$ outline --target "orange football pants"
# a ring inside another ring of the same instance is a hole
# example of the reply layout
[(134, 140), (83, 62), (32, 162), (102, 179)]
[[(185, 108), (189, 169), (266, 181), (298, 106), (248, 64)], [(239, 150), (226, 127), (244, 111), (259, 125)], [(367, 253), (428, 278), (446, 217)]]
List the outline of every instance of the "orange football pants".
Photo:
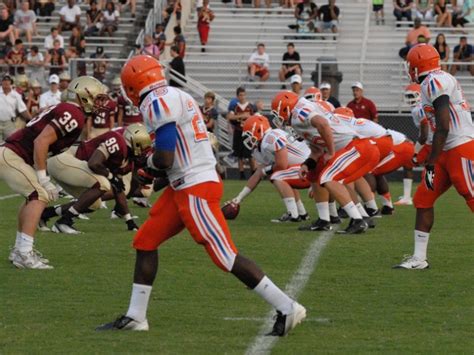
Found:
[(293, 165), (287, 169), (274, 172), (269, 179), (272, 181), (277, 180), (284, 181), (290, 185), (294, 189), (306, 189), (310, 187), (310, 182), (306, 179), (301, 179), (299, 175), (300, 165)]
[(392, 136), (388, 135), (383, 137), (375, 138), (371, 138), (372, 141), (374, 141), (379, 151), (380, 155), (380, 160), (382, 160), (390, 154), (393, 148), (393, 141)]
[(472, 212), (474, 212), (474, 140), (447, 151), (443, 151), (439, 157), (435, 167), (434, 190), (428, 189), (424, 181), (424, 174), (422, 182), (419, 185), (413, 199), (414, 204), (416, 208), (429, 208), (433, 207), (436, 200), (440, 196), (453, 184), (460, 196), (463, 196)]
[(337, 181), (344, 184), (347, 184), (357, 180), (375, 168), (379, 161), (380, 155), (379, 151), (375, 144), (369, 139), (355, 139), (344, 148), (338, 151), (334, 157), (328, 161), (321, 174), (318, 182), (322, 185), (327, 182), (332, 181)]
[(372, 173), (377, 176), (380, 175), (384, 175), (400, 168), (401, 167), (408, 168), (413, 168), (413, 164), (412, 159), (414, 155), (414, 143), (407, 141), (403, 142), (403, 143), (393, 146), (391, 153), (382, 160), (380, 162), (373, 171)]
[(418, 151), (417, 157), (417, 161), (419, 165), (423, 165), (426, 160), (431, 153), (431, 145), (425, 144), (419, 152)]
[(223, 182), (206, 182), (181, 190), (174, 190), (170, 187), (166, 188), (149, 212), (149, 217), (140, 228), (134, 238), (133, 247), (138, 250), (151, 251), (158, 249), (161, 244), (186, 228), (197, 243), (203, 245), (214, 263), (224, 271), (231, 271), (237, 254), (237, 249), (233, 243), (229, 229), (220, 207), (220, 202), (223, 192)]

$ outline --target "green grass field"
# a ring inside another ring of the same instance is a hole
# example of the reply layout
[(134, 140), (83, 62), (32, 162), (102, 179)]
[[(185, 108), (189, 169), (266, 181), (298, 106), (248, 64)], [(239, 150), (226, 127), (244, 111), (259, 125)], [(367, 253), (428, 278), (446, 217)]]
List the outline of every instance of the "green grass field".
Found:
[[(95, 326), (112, 319), (127, 310), (131, 287), (134, 253), (130, 246), (133, 235), (125, 230), (124, 222), (108, 219), (110, 210), (100, 210), (88, 221), (79, 221), (76, 226), (86, 234), (72, 236), (38, 233), (37, 248), (49, 258), (56, 269), (49, 271), (17, 270), (7, 260), (9, 248), (14, 242), (17, 209), (22, 200), (18, 197), (0, 201), (0, 353), (111, 353), (210, 354), (243, 354), (259, 332), (270, 307), (242, 285), (231, 275), (224, 274), (213, 265), (202, 248), (196, 245), (186, 232), (162, 246), (160, 266), (148, 314), (151, 330), (144, 333), (121, 332), (95, 333)], [(308, 319), (286, 338), (279, 339), (272, 352), (276, 354), (353, 353), (472, 353), (474, 349), (474, 220), (462, 198), (451, 189), (437, 204), (436, 221), (429, 249), (430, 270), (418, 271), (391, 270), (391, 266), (400, 261), (403, 255), (412, 252), (414, 209), (410, 207), (398, 207), (396, 215), (378, 220), (378, 226), (364, 235), (355, 237), (335, 236), (330, 240), (299, 299), (308, 310)], [(243, 203), (239, 218), (230, 223), (235, 242), (243, 254), (252, 258), (282, 287), (290, 280), (312, 242), (320, 236), (316, 233), (297, 232), (295, 225), (275, 225), (268, 221), (282, 213), (283, 208), (270, 183), (262, 183), (258, 190)], [(241, 189), (242, 182), (226, 181), (226, 198), (231, 198)], [(393, 197), (399, 196), (401, 185), (392, 184)], [(134, 208), (142, 223), (147, 210)], [(4, 184), (0, 184), (0, 196), (11, 194)], [(314, 206), (307, 200), (307, 209), (314, 215)]]

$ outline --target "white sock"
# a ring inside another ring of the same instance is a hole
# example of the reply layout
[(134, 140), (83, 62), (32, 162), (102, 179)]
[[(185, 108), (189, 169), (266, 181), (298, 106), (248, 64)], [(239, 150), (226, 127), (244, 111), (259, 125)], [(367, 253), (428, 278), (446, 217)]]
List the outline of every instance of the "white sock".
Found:
[(24, 233), (20, 233), (20, 238), (18, 246), (18, 249), (20, 253), (25, 254), (29, 253), (33, 248), (34, 238)]
[(285, 205), (288, 212), (291, 216), (293, 218), (298, 218), (299, 214), (298, 213), (298, 209), (296, 203), (296, 201), (294, 197), (290, 197), (292, 198), (284, 198), (282, 199)]
[(257, 286), (253, 290), (266, 301), (279, 311), (285, 314), (289, 314), (292, 309), (292, 304), (294, 301), (281, 290), (266, 276), (264, 276)]
[(329, 202), (329, 212), (330, 216), (334, 217), (338, 217), (337, 206), (335, 201), (331, 202)]
[(403, 180), (403, 198), (408, 200), (411, 199), (411, 195), (413, 179), (409, 179), (405, 178)]
[(414, 232), (414, 239), (415, 243), (414, 252), (414, 256), (421, 260), (426, 260), (427, 256), (427, 250), (429, 239), (430, 233), (429, 233), (416, 230)]
[(15, 246), (14, 248), (18, 250), (21, 243), (21, 232), (17, 231), (16, 234)]
[(380, 195), (382, 199), (383, 205), (388, 207), (393, 208), (392, 200), (391, 198), (391, 194), (389, 193), (385, 193), (387, 194)]
[(73, 215), (77, 217), (80, 213), (72, 206), (68, 209), (69, 212), (73, 214)]
[(356, 206), (358, 210), (362, 217), (369, 217), (369, 216), (364, 208), (360, 202), (356, 204)]
[(376, 210), (378, 209), (377, 203), (376, 203), (375, 199), (371, 199), (373, 200), (370, 200), (366, 202), (365, 203), (366, 207)]
[(296, 201), (296, 203), (299, 216), (300, 215), (306, 215), (307, 213), (307, 212), (303, 203), (301, 200), (300, 200)]
[(350, 218), (355, 219), (362, 219), (362, 217), (356, 206), (353, 201), (350, 201), (347, 205), (343, 206), (343, 208), (346, 212)]
[(146, 314), (150, 295), (151, 294), (152, 286), (137, 284), (134, 283), (133, 285), (131, 298), (129, 308), (125, 315), (139, 322), (143, 322), (146, 318)]
[(326, 221), (330, 221), (329, 207), (329, 203), (327, 202), (320, 202), (315, 204), (318, 212), (319, 218)]

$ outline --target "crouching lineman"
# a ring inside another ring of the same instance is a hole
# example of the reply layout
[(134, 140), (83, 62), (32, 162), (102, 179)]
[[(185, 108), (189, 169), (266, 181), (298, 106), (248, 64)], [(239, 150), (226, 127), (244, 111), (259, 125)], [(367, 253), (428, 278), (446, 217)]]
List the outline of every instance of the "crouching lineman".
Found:
[(170, 184), (161, 195), (150, 211), (149, 217), (140, 228), (134, 239), (133, 245), (137, 252), (131, 301), (127, 313), (113, 322), (100, 326), (96, 330), (149, 330), (146, 314), (150, 295), (158, 266), (158, 254), (157, 250), (162, 243), (176, 235), (186, 227), (196, 242), (204, 247), (215, 264), (223, 270), (233, 274), (249, 288), (254, 291), (277, 309), (277, 316), (271, 335), (282, 336), (286, 334), (306, 317), (306, 309), (282, 292), (260, 269), (256, 264), (239, 253), (233, 242), (226, 222), (219, 205), (223, 190), (223, 185), (215, 168), (216, 163), (208, 137), (205, 124), (197, 104), (190, 95), (176, 88), (168, 86), (159, 62), (151, 56), (140, 55), (132, 58), (126, 63), (121, 73), (122, 83), (127, 95), (135, 105), (139, 106), (149, 131), (155, 133), (155, 150), (148, 160), (149, 167), (158, 170), (166, 169)]
[(114, 197), (117, 202), (115, 212), (124, 217), (128, 230), (139, 230), (129, 212), (125, 191), (125, 187), (122, 177), (130, 173), (133, 169), (133, 160), (139, 157), (147, 149), (151, 148), (151, 140), (144, 126), (139, 124), (132, 124), (126, 129), (122, 128), (110, 131), (90, 140), (81, 142), (78, 148), (74, 147), (64, 153), (48, 159), (48, 172), (65, 190), (78, 199), (65, 205), (45, 208), (41, 219), (43, 227), (49, 219), (55, 216), (62, 216), (52, 227), (52, 231), (57, 233), (76, 234), (81, 233), (73, 226), (74, 220), (80, 214), (94, 211), (100, 208), (102, 196), (109, 191), (113, 191)]
[(106, 90), (105, 86), (92, 77), (84, 76), (72, 81), (68, 88), (67, 102), (58, 104), (47, 108), (27, 123), (26, 127), (13, 133), (0, 148), (0, 176), (12, 190), (26, 198), (26, 202), (21, 206), (18, 216), (18, 228), (16, 242), (9, 259), (17, 268), (42, 269), (51, 269), (47, 259), (41, 257), (40, 253), (33, 249), (34, 237), (42, 212), (48, 203), (58, 198), (58, 190), (47, 174), (47, 158), (61, 153), (70, 147), (79, 137), (85, 122), (84, 112), (89, 113), (96, 107), (102, 103)]
[(424, 111), (430, 124), (435, 127), (430, 156), (426, 159), (422, 182), (418, 187), (414, 197), (414, 204), (417, 209), (414, 237), (415, 246), (413, 255), (405, 259), (395, 267), (407, 269), (425, 269), (429, 267), (427, 260), (427, 248), (431, 229), (434, 223), (434, 202), (453, 185), (461, 196), (463, 196), (472, 212), (474, 212), (474, 126), (469, 105), (464, 96), (460, 85), (452, 75), (441, 70), (439, 53), (431, 46), (423, 44), (412, 47), (407, 56), (407, 65), (409, 74), (412, 81), (421, 84), (421, 95)]
[(271, 181), (280, 194), (287, 211), (280, 218), (272, 220), (272, 222), (298, 222), (309, 219), (309, 217), (301, 200), (298, 189), (306, 189), (310, 187), (310, 182), (299, 176), (299, 170), (301, 165), (310, 154), (310, 150), (304, 142), (299, 142), (281, 129), (272, 129), (266, 117), (259, 115), (253, 115), (246, 120), (243, 126), (243, 142), (247, 149), (252, 151), (253, 156), (260, 166), (249, 179), (246, 186), (242, 190), (231, 202), (238, 204), (256, 188), (262, 178), (268, 176)]
[[(326, 189), (339, 203), (351, 218), (351, 222), (347, 228), (339, 233), (355, 234), (365, 232), (368, 226), (356, 205), (355, 205), (349, 192), (343, 184), (347, 184), (357, 180), (373, 169), (379, 161), (379, 151), (368, 139), (363, 139), (352, 129), (347, 125), (343, 123), (327, 110), (317, 103), (311, 102), (304, 98), (299, 99), (295, 93), (283, 91), (276, 95), (272, 102), (272, 109), (278, 127), (288, 123), (299, 136), (304, 138), (309, 144), (312, 152), (310, 157), (302, 164), (300, 173), (304, 176), (316, 169), (318, 160), (322, 159), (323, 167), (321, 173), (314, 174), (318, 177), (315, 182)], [(330, 196), (325, 196), (324, 201), (328, 201)], [(329, 212), (326, 220), (329, 224)], [(314, 191), (317, 197), (318, 192)]]

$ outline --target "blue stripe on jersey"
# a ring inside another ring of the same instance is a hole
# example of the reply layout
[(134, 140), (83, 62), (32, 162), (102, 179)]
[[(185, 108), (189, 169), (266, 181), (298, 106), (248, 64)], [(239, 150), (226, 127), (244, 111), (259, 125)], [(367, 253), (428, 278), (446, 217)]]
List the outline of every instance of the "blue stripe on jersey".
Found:
[(456, 129), (457, 128), (457, 124), (455, 115), (450, 106), (449, 108), (450, 116), (453, 123), (453, 125)]
[(181, 135), (178, 132), (177, 137), (178, 145), (182, 154), (184, 161), (186, 165), (189, 165), (188, 158), (186, 154), (186, 153), (182, 139)]
[(434, 81), (432, 80), (429, 82), (431, 87), (432, 92), (432, 96), (434, 94), (436, 90), (435, 88)]
[(154, 114), (157, 120), (159, 120), (161, 116), (161, 114), (158, 101), (156, 99), (152, 101), (153, 106)]

